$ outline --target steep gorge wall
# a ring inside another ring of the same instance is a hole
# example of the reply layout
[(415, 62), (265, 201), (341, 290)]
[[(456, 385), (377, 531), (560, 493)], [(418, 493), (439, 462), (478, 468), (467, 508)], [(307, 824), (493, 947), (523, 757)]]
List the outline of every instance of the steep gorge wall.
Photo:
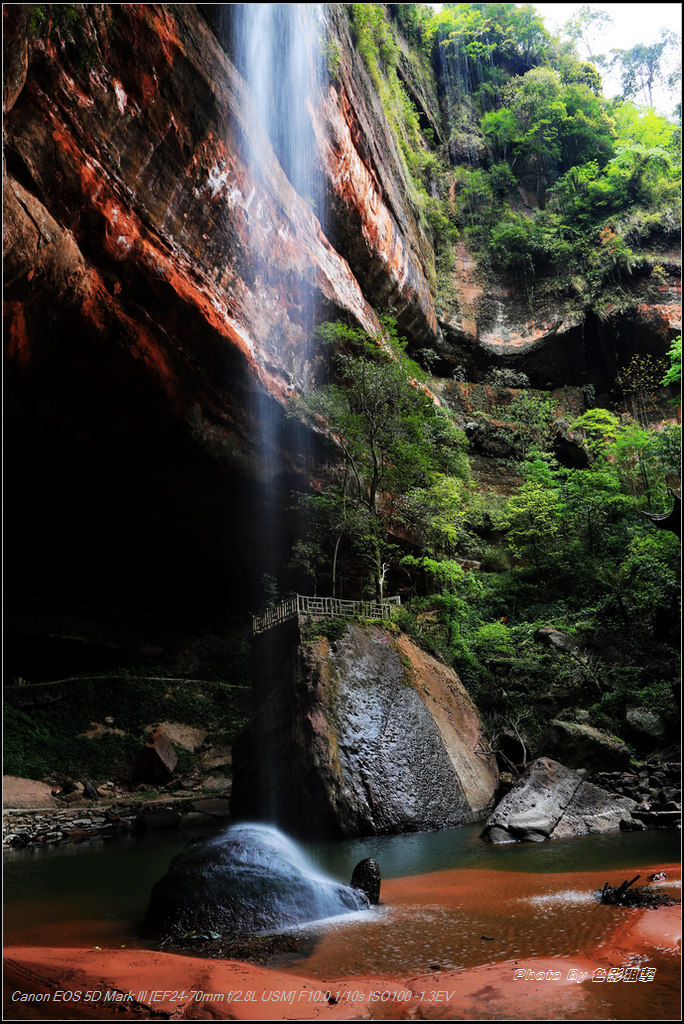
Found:
[[(214, 5), (87, 5), (50, 12), (42, 28), (28, 5), (4, 8), (4, 191), (7, 507), (9, 588), (25, 593), (94, 594), (111, 605), (113, 596), (200, 606), (245, 600), (233, 582), (259, 578), (264, 502), (271, 501), (277, 530), (293, 486), (307, 476), (301, 427), (283, 414), (291, 398), (308, 387), (325, 357), (309, 346), (311, 301), (320, 320), (337, 315), (374, 332), (378, 313), (393, 311), (413, 348), (435, 347), (448, 374), (459, 363), (481, 376), (492, 361), (526, 370), (536, 386), (610, 382), (619, 361), (637, 349), (663, 352), (680, 310), (673, 274), (655, 299), (647, 275), (635, 276), (632, 300), (600, 321), (570, 302), (531, 311), (527, 298), (505, 285), (488, 286), (465, 247), (458, 251), (450, 302), (435, 303), (434, 255), (397, 144), (370, 76), (352, 40), (344, 5), (328, 5), (326, 31), (339, 49), (338, 65), (310, 106), (316, 152), (324, 183), (321, 217), (293, 188), (266, 139), (243, 79), (221, 44)], [(439, 143), (441, 123), (403, 53), (400, 72)], [(278, 460), (265, 460), (259, 423), (269, 419)], [(256, 175), (250, 167), (255, 152), (264, 154)], [(257, 482), (271, 474), (269, 496)]]
[[(308, 202), (294, 191), (265, 138), (243, 80), (194, 5), (84, 5), (67, 28), (38, 31), (25, 7), (5, 5), (5, 87), (4, 203), (6, 386), (9, 479), (15, 483), (9, 526), (23, 555), (11, 567), (12, 588), (97, 587), (101, 576), (125, 589), (129, 580), (143, 576), (154, 592), (210, 580), (212, 566), (244, 576), (258, 543), (253, 505), (265, 499), (252, 482), (269, 471), (260, 451), (259, 420), (272, 418), (281, 480), (271, 481), (276, 507), (286, 504), (293, 481), (306, 470), (297, 460), (297, 429), (280, 411), (313, 377), (308, 310), (314, 301), (320, 319), (341, 314), (372, 333), (378, 329), (374, 307), (395, 306), (410, 329), (430, 335), (436, 330), (426, 266), (430, 256), (391, 159), (391, 137), (379, 111), (362, 107), (372, 96), (357, 54), (345, 50), (342, 84), (330, 86), (316, 109), (315, 128), (342, 255), (326, 237)], [(253, 174), (249, 166), (254, 152), (270, 154)], [(101, 562), (83, 571), (93, 550)]]

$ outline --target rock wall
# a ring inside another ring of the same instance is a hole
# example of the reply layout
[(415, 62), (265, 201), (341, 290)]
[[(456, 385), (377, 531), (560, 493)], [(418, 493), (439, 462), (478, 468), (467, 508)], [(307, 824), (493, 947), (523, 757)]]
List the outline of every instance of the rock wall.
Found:
[[(291, 398), (309, 385), (318, 356), (310, 345), (312, 303), (320, 320), (339, 314), (372, 333), (378, 328), (374, 308), (393, 307), (416, 336), (435, 336), (436, 324), (428, 278), (431, 257), (389, 131), (341, 12), (333, 15), (343, 51), (340, 79), (315, 102), (314, 129), (330, 212), (331, 243), (307, 200), (294, 191), (263, 132), (244, 81), (195, 5), (121, 5), (47, 8), (45, 24), (26, 5), (4, 7), (4, 185), (6, 466), (15, 490), (6, 525), (17, 541), (7, 566), (10, 589), (78, 598), (110, 588), (104, 599), (110, 606), (126, 598), (135, 579), (141, 600), (215, 605), (232, 601), (230, 577), (254, 579), (267, 568), (257, 525), (270, 515), (275, 550), (288, 548), (284, 510), (308, 471), (305, 459), (313, 444), (283, 412)], [(43, 514), (45, 500), (56, 493), (49, 517)], [(269, 424), (268, 455), (260, 425)], [(251, 163), (255, 151), (262, 154), (256, 173)]]
[[(319, 320), (338, 315), (374, 333), (378, 313), (393, 311), (414, 347), (436, 346), (446, 374), (459, 363), (479, 374), (493, 361), (525, 368), (534, 384), (606, 382), (622, 357), (636, 349), (664, 350), (679, 312), (674, 268), (655, 303), (647, 273), (634, 276), (634, 303), (603, 318), (581, 318), (572, 300), (530, 313), (525, 296), (485, 287), (470, 254), (462, 247), (454, 269), (454, 301), (436, 311), (434, 254), (382, 104), (353, 41), (344, 5), (328, 5), (326, 34), (339, 50), (339, 65), (310, 105), (313, 146), (324, 184), (321, 214), (292, 187), (261, 126), (245, 82), (220, 41), (221, 5), (9, 5), (4, 5), (4, 184), (6, 478), (13, 487), (5, 522), (13, 543), (6, 569), (9, 588), (19, 593), (96, 594), (110, 606), (128, 598), (132, 588), (142, 603), (245, 604), (230, 581), (255, 579), (270, 569), (259, 528), (270, 515), (271, 554), (288, 549), (292, 538), (286, 511), (292, 490), (307, 478), (315, 439), (285, 413), (291, 398), (307, 388), (326, 357), (310, 345), (312, 302)], [(430, 107), (429, 91), (403, 52), (399, 68), (424, 120), (440, 138), (439, 118)]]
[(499, 774), (483, 734), (477, 710), (454, 672), (414, 646), (405, 636), (394, 636), (381, 628), (350, 625), (334, 645), (322, 638), (301, 643), (294, 626), (271, 630), (260, 642), (255, 668), (259, 690), (255, 718), (234, 748), (234, 778), (230, 809), (237, 816), (271, 821), (300, 836), (345, 836), (410, 832), (457, 826), (483, 818), (492, 804)]

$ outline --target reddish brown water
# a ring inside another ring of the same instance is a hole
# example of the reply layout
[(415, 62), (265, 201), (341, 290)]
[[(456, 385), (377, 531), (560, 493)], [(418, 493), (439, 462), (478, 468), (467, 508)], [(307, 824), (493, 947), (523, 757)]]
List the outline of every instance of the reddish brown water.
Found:
[[(316, 937), (310, 954), (294, 961), (275, 963), (266, 975), (256, 972), (250, 984), (259, 995), (259, 1013), (270, 1019), (308, 1019), (306, 1005), (291, 1013), (268, 1000), (269, 986), (290, 982), (296, 990), (305, 984), (344, 989), (344, 999), (330, 1008), (326, 999), (317, 1009), (315, 1018), (416, 1019), (543, 1019), (579, 1020), (679, 1019), (680, 991), (678, 908), (642, 912), (598, 905), (593, 894), (607, 879), (615, 883), (639, 873), (643, 879), (664, 866), (643, 858), (609, 868), (582, 872), (502, 870), (480, 867), (458, 868), (384, 880), (380, 907), (367, 914), (305, 928)], [(40, 900), (17, 901), (6, 910), (5, 945), (25, 946), (39, 978), (42, 951), (68, 947), (68, 958), (86, 966), (102, 955), (103, 985), (113, 964), (135, 964), (143, 980), (148, 972), (163, 974), (157, 954), (148, 953), (136, 935), (136, 918), (114, 919), (70, 913), (65, 895), (40, 893)], [(666, 864), (665, 891), (679, 896), (679, 865)], [(629, 971), (615, 982), (591, 981), (595, 969)], [(212, 978), (248, 968), (202, 962)], [(254, 1019), (255, 1006), (221, 1008), (238, 1019)], [(163, 986), (171, 988), (179, 958), (161, 957), (170, 974)], [(41, 1019), (84, 1019), (57, 1013), (54, 1007), (43, 1007)], [(403, 997), (382, 1002), (383, 993), (400, 991)], [(655, 971), (650, 981), (640, 972)], [(163, 982), (150, 980), (150, 987), (160, 987)], [(87, 953), (100, 946), (103, 954)], [(223, 990), (228, 982), (213, 982)]]

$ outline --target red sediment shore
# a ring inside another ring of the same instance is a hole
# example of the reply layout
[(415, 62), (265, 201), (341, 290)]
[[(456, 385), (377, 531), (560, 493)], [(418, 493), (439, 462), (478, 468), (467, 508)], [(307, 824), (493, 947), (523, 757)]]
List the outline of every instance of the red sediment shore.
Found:
[[(5, 948), (5, 1019), (82, 1020), (168, 1019), (241, 1020), (402, 1020), (406, 1019), (483, 1020), (679, 1019), (679, 906), (640, 911), (601, 906), (581, 899), (606, 881), (596, 872), (561, 875), (531, 875), (507, 872), (455, 870), (384, 882), (382, 896), (384, 905), (377, 920), (325, 928), (311, 955), (285, 967), (269, 968), (233, 961), (206, 960), (143, 949), (55, 948), (46, 934), (40, 945), (15, 945)], [(397, 930), (419, 964), (423, 937), (431, 933), (448, 953), (422, 970), (381, 969), (393, 963)], [(528, 928), (530, 918), (539, 938), (533, 955), (521, 945), (521, 956), (507, 956), (509, 934)], [(474, 930), (462, 940), (451, 932), (474, 920)], [(679, 866), (665, 865), (669, 885), (680, 876)], [(562, 931), (566, 916), (576, 923), (554, 939), (551, 930)], [(469, 959), (463, 966), (453, 961), (457, 955)], [(657, 868), (641, 868), (642, 877)]]

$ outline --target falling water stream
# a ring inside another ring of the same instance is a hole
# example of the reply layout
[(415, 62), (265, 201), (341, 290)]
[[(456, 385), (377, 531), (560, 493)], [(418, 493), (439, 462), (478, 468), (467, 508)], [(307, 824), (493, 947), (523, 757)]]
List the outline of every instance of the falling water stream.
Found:
[[(475, 827), (445, 832), (320, 844), (307, 849), (320, 869), (347, 884), (354, 864), (365, 856), (376, 856), (389, 886), (390, 898), (360, 921), (329, 926), (318, 957), (293, 967), (323, 977), (334, 959), (337, 973), (382, 973), (400, 975), (429, 970), (435, 963), (453, 969), (521, 956), (563, 956), (596, 941), (610, 925), (611, 908), (598, 908), (583, 880), (576, 885), (567, 879), (574, 872), (603, 871), (615, 881), (636, 863), (657, 864), (678, 861), (679, 843), (675, 834), (593, 836), (529, 847), (497, 848), (481, 843)], [(10, 852), (5, 865), (6, 939), (24, 944), (139, 944), (138, 931), (153, 883), (166, 871), (170, 859), (188, 840), (176, 834), (98, 844)], [(299, 200), (307, 202), (320, 221), (323, 208), (323, 184), (316, 168), (312, 105), (321, 83), (320, 4), (224, 4), (230, 22), (234, 61), (244, 78), (263, 130), (252, 137), (250, 174), (257, 185), (274, 152)], [(262, 564), (277, 569), (278, 553), (276, 542), (274, 490), (281, 475), (282, 413), (265, 391), (255, 398), (262, 486), (260, 534), (263, 538)], [(297, 284), (301, 335), (310, 338), (318, 318), (313, 287), (306, 302), (307, 286)], [(500, 901), (477, 907), (476, 886)], [(251, 207), (247, 198), (248, 215), (256, 226), (259, 216), (258, 203)], [(257, 264), (253, 269), (256, 285), (269, 268)], [(458, 890), (460, 873), (471, 894)], [(269, 153), (260, 149), (260, 138), (268, 139)], [(444, 896), (450, 886), (461, 897)]]
[[(317, 161), (312, 114), (323, 79), (320, 47), (322, 8), (315, 4), (260, 4), (224, 5), (224, 19), (229, 19), (232, 56), (249, 90), (253, 112), (262, 130), (250, 133), (248, 151), (249, 173), (257, 189), (276, 158), (293, 189), (291, 217), (293, 224), (302, 218), (303, 204), (325, 230), (322, 176)], [(283, 559), (278, 540), (279, 517), (291, 498), (283, 484), (287, 450), (287, 464), (302, 466), (306, 460), (306, 435), (292, 426), (286, 431), (282, 410), (265, 389), (255, 394), (253, 414), (258, 450), (260, 490), (256, 517), (260, 540), (260, 562), (275, 585)], [(278, 371), (298, 374), (310, 359), (313, 330), (319, 320), (315, 288), (304, 272), (297, 280), (280, 280), (279, 306), (290, 311), (290, 320), (296, 321), (296, 345), (273, 329), (267, 343), (270, 361)], [(255, 244), (254, 293), (259, 301), (260, 282), (274, 280), (271, 251)], [(258, 198), (248, 202), (249, 231), (263, 232)], [(277, 230), (288, 231), (287, 223)]]

